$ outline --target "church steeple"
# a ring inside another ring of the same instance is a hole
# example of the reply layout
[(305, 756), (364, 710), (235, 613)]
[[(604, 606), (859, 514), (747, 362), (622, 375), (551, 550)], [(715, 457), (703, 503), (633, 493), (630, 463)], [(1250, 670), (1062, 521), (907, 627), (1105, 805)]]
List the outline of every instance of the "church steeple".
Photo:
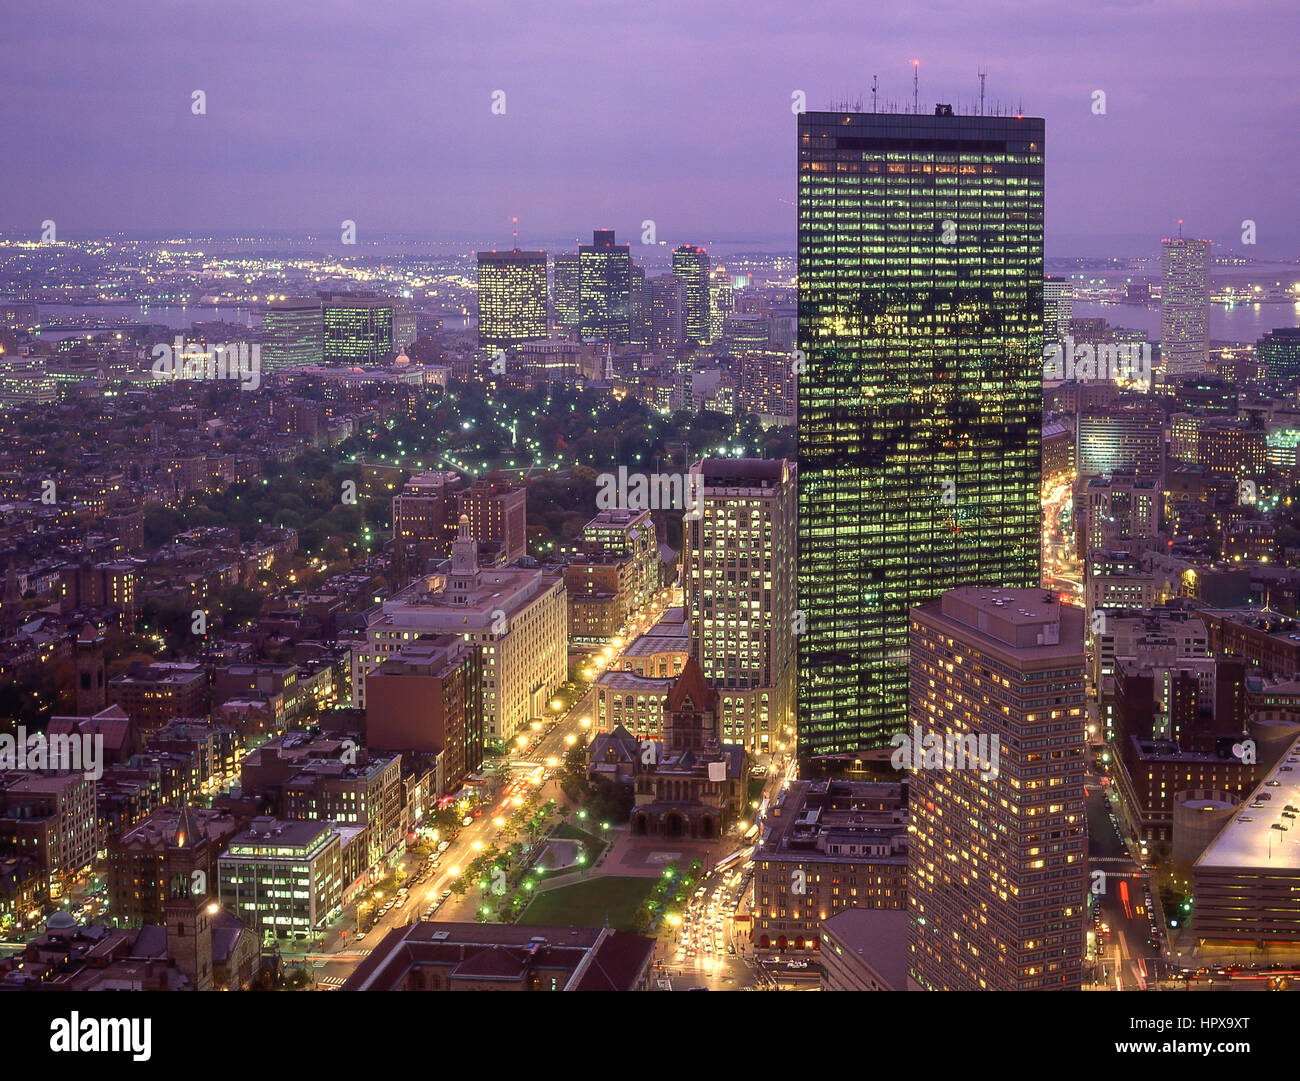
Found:
[(210, 866), (208, 837), (200, 827), (190, 806), (186, 804), (182, 809), (164, 855), (164, 868), (166, 887), (164, 914), (168, 946), (168, 955), (193, 982), (196, 990), (212, 989), (212, 918), (215, 908), (209, 876)]

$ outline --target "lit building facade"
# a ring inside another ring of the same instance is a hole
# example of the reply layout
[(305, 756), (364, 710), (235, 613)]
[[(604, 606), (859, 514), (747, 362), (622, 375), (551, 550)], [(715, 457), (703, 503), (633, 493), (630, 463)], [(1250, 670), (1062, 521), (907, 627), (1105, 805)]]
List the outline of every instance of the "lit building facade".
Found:
[(937, 990), (1080, 990), (1085, 942), (1087, 843), (1084, 783), (1087, 770), (1082, 612), (1039, 590), (1002, 590), (969, 586), (949, 591), (911, 611), (911, 732), (941, 740), (944, 751), (984, 741), (976, 763), (950, 758), (920, 761), (920, 748), (914, 749), (909, 803), (913, 825), (908, 866), (909, 988)]
[(800, 753), (806, 757), (881, 745), (906, 724), (908, 608), (964, 581), (1031, 587), (1039, 583), (1043, 298), (1043, 120), (1034, 118), (955, 116), (949, 110), (941, 116), (807, 112), (798, 117), (798, 235), (799, 341), (807, 369), (799, 376), (799, 601), (807, 623), (799, 641)]
[(323, 362), (323, 309), (320, 299), (302, 298), (272, 301), (263, 312), (261, 361), (264, 372), (270, 373), (292, 367), (320, 366)]
[(720, 698), (721, 736), (724, 742), (742, 743), (751, 751), (767, 753), (794, 736), (795, 626), (796, 470), (788, 460), (710, 458), (694, 463), (690, 474), (700, 477), (700, 516), (684, 516), (683, 577), (686, 612), (693, 631), (693, 656)]
[(1166, 380), (1180, 374), (1203, 372), (1209, 368), (1209, 324), (1210, 240), (1178, 237), (1161, 240), (1164, 252), (1161, 305), (1161, 354)]
[(622, 346), (631, 343), (631, 266), (630, 245), (615, 243), (615, 230), (594, 230), (592, 244), (579, 246), (579, 283), (580, 337)]
[(506, 348), (528, 341), (544, 339), (548, 336), (547, 293), (547, 256), (545, 251), (515, 251), (481, 251), (477, 253), (478, 313), (478, 338), (480, 346), (486, 348)]
[(708, 254), (704, 249), (690, 245), (683, 245), (673, 250), (672, 258), (673, 273), (683, 284), (682, 327), (683, 339), (706, 345), (713, 339), (711, 324), (710, 261)]

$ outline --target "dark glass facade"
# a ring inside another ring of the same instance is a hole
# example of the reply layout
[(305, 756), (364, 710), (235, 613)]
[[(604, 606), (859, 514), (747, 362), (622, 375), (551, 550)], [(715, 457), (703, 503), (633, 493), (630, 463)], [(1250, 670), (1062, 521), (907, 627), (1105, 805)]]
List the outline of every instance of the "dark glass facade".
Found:
[(614, 230), (596, 230), (593, 234), (593, 244), (579, 246), (580, 274), (580, 335), (583, 339), (625, 345), (631, 342), (631, 269), (630, 246), (616, 244)]
[(798, 379), (799, 501), (799, 742), (804, 757), (884, 746), (907, 718), (909, 608), (961, 583), (1035, 588), (1039, 584), (1041, 398), (1043, 321), (1043, 120), (1034, 118), (808, 112), (798, 119), (799, 346), (805, 367)]

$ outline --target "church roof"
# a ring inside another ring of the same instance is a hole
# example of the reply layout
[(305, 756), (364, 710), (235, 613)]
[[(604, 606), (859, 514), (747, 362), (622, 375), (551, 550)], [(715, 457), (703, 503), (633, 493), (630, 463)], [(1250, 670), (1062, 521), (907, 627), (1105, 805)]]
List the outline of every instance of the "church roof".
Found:
[(682, 709), (687, 701), (695, 709), (706, 712), (713, 710), (716, 700), (717, 694), (709, 685), (700, 667), (694, 658), (690, 657), (686, 661), (682, 671), (667, 696), (667, 705), (670, 710)]

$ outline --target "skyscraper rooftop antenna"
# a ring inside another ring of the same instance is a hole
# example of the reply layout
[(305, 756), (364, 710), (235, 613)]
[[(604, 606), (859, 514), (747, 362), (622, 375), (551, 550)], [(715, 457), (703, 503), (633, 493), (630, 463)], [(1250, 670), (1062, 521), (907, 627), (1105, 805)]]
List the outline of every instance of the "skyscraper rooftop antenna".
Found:
[(878, 75), (873, 74), (872, 95), (872, 109), (873, 113), (877, 112)]
[(514, 226), (513, 233), (513, 247), (515, 251), (518, 251), (518, 236), (517, 225), (518, 219), (515, 215), (512, 219), (512, 225)]
[(985, 88), (986, 71), (979, 71), (978, 75), (980, 86), (980, 96), (979, 115), (984, 116)]
[(913, 87), (914, 93), (914, 114), (919, 114), (919, 59), (913, 59), (914, 73)]

